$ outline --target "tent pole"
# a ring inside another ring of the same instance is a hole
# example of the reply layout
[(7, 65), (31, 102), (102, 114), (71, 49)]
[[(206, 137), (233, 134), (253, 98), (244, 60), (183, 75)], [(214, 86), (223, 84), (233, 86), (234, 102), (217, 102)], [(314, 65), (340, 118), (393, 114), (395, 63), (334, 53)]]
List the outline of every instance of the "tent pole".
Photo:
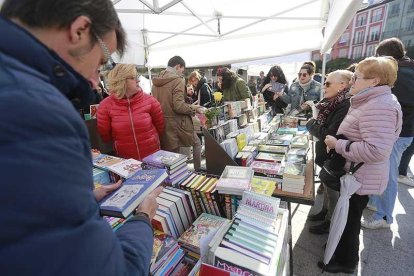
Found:
[[(321, 75), (322, 73), (321, 81), (322, 85), (324, 84), (325, 80), (326, 63), (326, 53), (323, 54), (322, 67), (322, 71)], [(323, 99), (324, 96), (322, 92), (319, 99)]]

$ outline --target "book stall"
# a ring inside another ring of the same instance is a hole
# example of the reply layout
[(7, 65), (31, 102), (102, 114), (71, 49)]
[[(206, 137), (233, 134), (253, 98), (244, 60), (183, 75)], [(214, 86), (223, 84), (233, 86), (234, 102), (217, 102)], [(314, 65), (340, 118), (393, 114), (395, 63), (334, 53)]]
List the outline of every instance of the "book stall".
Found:
[(116, 232), (132, 216), (136, 207), (153, 189), (162, 184), (166, 186), (156, 200), (159, 205), (152, 222), (155, 231), (153, 255), (151, 259), (150, 275), (212, 275), (204, 273), (233, 273), (247, 275), (292, 275), (291, 214), (290, 203), (314, 204), (312, 145), (303, 125), (304, 119), (296, 117), (273, 116), (265, 108), (263, 103), (255, 99), (251, 105), (250, 101), (230, 102), (214, 108), (214, 117), (208, 119), (210, 128), (201, 129), (205, 138), (207, 173), (192, 172), (187, 165), (187, 156), (160, 150), (140, 161), (132, 159), (124, 159), (99, 152), (93, 152), (93, 174), (95, 187), (116, 182), (120, 178), (124, 179), (123, 185), (100, 201), (101, 214)]

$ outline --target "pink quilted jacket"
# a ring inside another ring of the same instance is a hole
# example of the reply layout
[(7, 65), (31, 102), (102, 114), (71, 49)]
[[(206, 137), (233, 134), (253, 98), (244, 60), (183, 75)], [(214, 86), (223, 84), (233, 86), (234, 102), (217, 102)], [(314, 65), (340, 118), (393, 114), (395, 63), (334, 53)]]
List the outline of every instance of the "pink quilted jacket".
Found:
[(382, 194), (385, 189), (388, 182), (389, 168), (389, 159), (393, 146), (401, 131), (402, 121), (402, 114), (400, 105), (395, 96), (391, 94), (391, 90), (389, 86), (385, 85), (367, 89), (359, 93), (351, 98), (351, 106), (344, 120), (339, 127), (337, 134), (342, 134), (350, 140), (355, 142), (350, 146), (350, 151), (346, 153), (347, 140), (338, 140), (335, 148), (336, 152), (344, 156), (347, 160), (345, 167), (348, 172), (352, 160), (356, 164), (360, 162), (365, 162), (363, 166), (354, 174), (356, 178), (363, 186), (356, 193), (360, 195)]

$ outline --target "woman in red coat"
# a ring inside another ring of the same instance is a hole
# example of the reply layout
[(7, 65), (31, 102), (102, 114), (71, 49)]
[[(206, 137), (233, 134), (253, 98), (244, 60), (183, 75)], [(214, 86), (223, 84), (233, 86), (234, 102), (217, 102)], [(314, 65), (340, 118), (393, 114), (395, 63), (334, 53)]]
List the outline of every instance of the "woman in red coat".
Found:
[(105, 142), (112, 140), (114, 144), (114, 150), (119, 157), (126, 158), (133, 158), (137, 160), (141, 160), (145, 157), (161, 149), (160, 144), (159, 135), (164, 131), (164, 119), (160, 104), (155, 98), (144, 93), (138, 84), (137, 73), (135, 66), (130, 64), (118, 64), (108, 75), (108, 84), (112, 95), (104, 99), (99, 105), (97, 119), (99, 133)]

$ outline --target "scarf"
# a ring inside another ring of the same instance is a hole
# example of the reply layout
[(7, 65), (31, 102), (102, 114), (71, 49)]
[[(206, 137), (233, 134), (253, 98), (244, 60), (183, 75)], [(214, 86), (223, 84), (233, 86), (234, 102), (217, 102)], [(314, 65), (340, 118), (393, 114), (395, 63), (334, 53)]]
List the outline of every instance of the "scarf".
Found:
[(305, 90), (305, 88), (309, 86), (313, 79), (311, 78), (308, 82), (303, 84), (298, 80), (299, 85)]
[(329, 99), (323, 98), (320, 102), (316, 104), (316, 108), (320, 110), (317, 117), (316, 120), (319, 125), (323, 125), (325, 122), (329, 114), (336, 108), (338, 104), (347, 98), (348, 89), (347, 89), (340, 91), (335, 98)]

